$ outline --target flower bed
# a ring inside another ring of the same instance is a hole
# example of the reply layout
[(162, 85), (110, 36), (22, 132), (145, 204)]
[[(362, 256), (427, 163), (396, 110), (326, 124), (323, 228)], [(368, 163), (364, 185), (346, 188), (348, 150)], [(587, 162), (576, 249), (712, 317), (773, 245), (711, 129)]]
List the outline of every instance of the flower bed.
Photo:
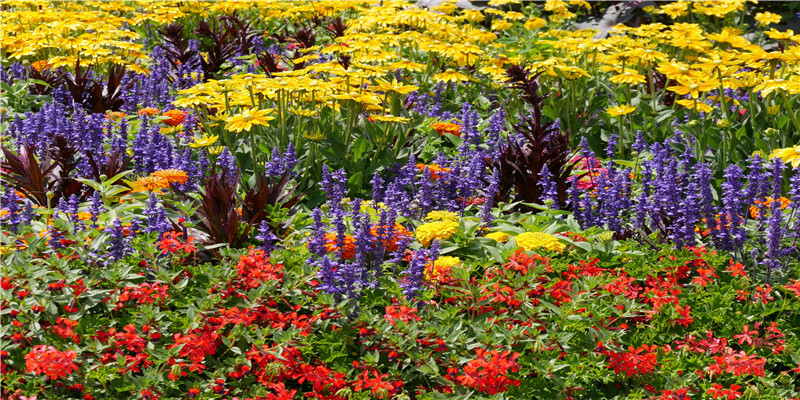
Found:
[(0, 349), (3, 399), (121, 398), (164, 399), (363, 399), (508, 398), (563, 399), (792, 399), (800, 397), (800, 258), (797, 242), (800, 223), (799, 37), (780, 23), (796, 17), (793, 4), (740, 2), (600, 3), (550, 1), (539, 3), (491, 0), (485, 8), (460, 8), (454, 1), (428, 6), (394, 2), (177, 2), (51, 3), (10, 2), (2, 7), (2, 141)]

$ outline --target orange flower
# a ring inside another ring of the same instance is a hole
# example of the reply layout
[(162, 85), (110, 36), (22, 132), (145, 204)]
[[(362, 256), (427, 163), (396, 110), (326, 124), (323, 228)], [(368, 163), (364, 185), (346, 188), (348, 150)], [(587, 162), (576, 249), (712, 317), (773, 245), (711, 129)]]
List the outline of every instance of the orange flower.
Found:
[[(355, 240), (353, 236), (346, 234), (344, 240), (344, 247), (342, 251), (341, 258), (345, 260), (352, 259), (355, 255)], [(326, 233), (325, 236), (326, 243), (325, 244), (325, 248), (327, 252), (334, 252), (338, 250), (338, 235), (335, 233)]]
[(439, 135), (443, 135), (445, 133), (449, 133), (460, 138), (461, 134), (462, 126), (454, 123), (446, 122), (437, 122), (439, 123), (434, 123), (430, 126), (436, 130)]
[(139, 192), (149, 191), (153, 191), (160, 192), (162, 188), (169, 188), (170, 182), (166, 178), (158, 176), (151, 176), (140, 177), (135, 181), (131, 183), (132, 193)]
[(105, 119), (117, 121), (128, 115), (124, 113), (117, 111), (110, 111), (106, 113)]
[(182, 124), (185, 120), (187, 113), (183, 111), (177, 110), (171, 110), (166, 112), (161, 116), (169, 117), (169, 119), (162, 121), (166, 124), (172, 126), (176, 126)]
[(780, 208), (782, 210), (787, 208), (791, 202), (790, 200), (784, 197), (780, 197), (777, 199), (770, 197), (766, 197), (765, 201), (754, 201), (755, 205), (750, 206), (749, 210), (752, 218), (757, 219), (761, 216), (760, 210), (756, 205), (761, 205), (768, 209), (770, 208), (771, 203), (775, 201), (779, 201), (781, 205)]
[[(396, 251), (398, 248), (398, 244), (400, 240), (404, 237), (410, 238), (411, 234), (406, 228), (399, 224), (395, 224), (392, 230), (393, 236), (387, 240), (381, 242), (377, 242), (386, 247), (386, 251)], [(378, 240), (378, 231), (380, 228), (380, 226), (376, 224), (372, 225), (370, 233), (374, 237)], [(384, 230), (388, 232), (388, 226), (384, 226)]]
[(40, 60), (33, 63), (31, 64), (32, 68), (38, 72), (40, 72), (43, 70), (49, 70), (51, 67), (47, 60)]
[(437, 164), (416, 164), (417, 169), (423, 172), (426, 167), (430, 170), (431, 176), (431, 180), (435, 180), (439, 179), (442, 175), (450, 172), (450, 169), (441, 167)]
[(161, 170), (151, 173), (151, 176), (163, 178), (167, 180), (169, 184), (173, 183), (184, 184), (188, 181), (188, 177), (186, 172), (181, 170), (175, 169), (169, 169), (165, 170)]
[(152, 116), (160, 113), (160, 111), (158, 108), (146, 107), (148, 108), (143, 108), (138, 111), (137, 113), (139, 116), (144, 115)]

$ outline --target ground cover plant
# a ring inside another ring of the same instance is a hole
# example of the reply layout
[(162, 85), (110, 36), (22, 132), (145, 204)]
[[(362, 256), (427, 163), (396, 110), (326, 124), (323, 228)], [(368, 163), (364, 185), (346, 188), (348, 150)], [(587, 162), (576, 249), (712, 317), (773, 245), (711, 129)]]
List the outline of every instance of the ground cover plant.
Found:
[(450, 398), (614, 399), (800, 399), (800, 68), (797, 4), (732, 1), (614, 2), (493, 0), (486, 3), (316, 2), (3, 2), (0, 6), (4, 27), (0, 41), (2, 139), (0, 349), (3, 399), (427, 399)]

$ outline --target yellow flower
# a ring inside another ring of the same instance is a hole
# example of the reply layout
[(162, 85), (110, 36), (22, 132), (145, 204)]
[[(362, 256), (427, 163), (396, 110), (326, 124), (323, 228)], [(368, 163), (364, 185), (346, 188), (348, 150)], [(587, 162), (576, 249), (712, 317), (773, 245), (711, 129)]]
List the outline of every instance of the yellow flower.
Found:
[(713, 107), (710, 106), (704, 103), (699, 101), (695, 102), (694, 100), (688, 99), (681, 99), (674, 102), (689, 109), (694, 109), (696, 106), (696, 111), (701, 112), (709, 113), (709, 112), (713, 111)]
[(421, 64), (410, 61), (406, 59), (389, 64), (386, 68), (393, 69), (402, 69), (415, 72), (419, 72), (423, 70), (424, 66)]
[(798, 168), (800, 165), (800, 145), (796, 145), (788, 148), (774, 150), (769, 156), (771, 158), (780, 158), (783, 162), (792, 164), (793, 168)]
[(438, 221), (453, 222), (458, 220), (459, 216), (455, 212), (440, 210), (438, 211), (432, 211), (427, 214), (425, 219), (433, 221)]
[(447, 239), (457, 232), (458, 223), (454, 221), (436, 221), (421, 225), (415, 232), (415, 237), (419, 243), (426, 247), (429, 246), (434, 239), (441, 240)]
[(773, 23), (779, 23), (782, 19), (781, 15), (776, 14), (769, 12), (760, 12), (755, 15), (754, 19), (758, 22), (761, 27), (766, 26)]
[(409, 85), (404, 85), (403, 83), (399, 83), (395, 78), (391, 82), (381, 79), (376, 80), (378, 84), (376, 87), (386, 92), (392, 91), (401, 94), (405, 95), (417, 90), (419, 86)]
[(546, 22), (544, 19), (540, 18), (533, 18), (526, 21), (523, 25), (525, 29), (530, 30), (535, 30), (540, 29), (546, 26)]
[(214, 155), (219, 155), (224, 151), (225, 147), (223, 146), (212, 146), (208, 148), (208, 150), (209, 154)]
[(517, 245), (526, 251), (533, 251), (534, 249), (543, 248), (547, 250), (554, 251), (561, 253), (566, 247), (563, 243), (559, 242), (555, 236), (540, 232), (525, 232), (515, 237)]
[(635, 111), (637, 107), (624, 104), (618, 106), (607, 108), (606, 111), (609, 115), (613, 117), (622, 116), (629, 114)]
[(367, 119), (372, 122), (378, 121), (385, 122), (402, 123), (406, 123), (410, 119), (402, 117), (390, 115), (383, 115), (371, 114)]
[(512, 23), (506, 20), (496, 20), (492, 23), (491, 28), (491, 30), (496, 31), (503, 31), (508, 29), (512, 27)]
[(671, 86), (666, 89), (675, 92), (680, 95), (685, 95), (690, 94), (694, 99), (698, 98), (700, 92), (707, 92), (713, 90), (718, 89), (718, 82), (711, 80), (703, 81), (699, 79), (695, 79), (684, 76), (680, 76), (676, 79), (681, 85)]
[(636, 84), (645, 83), (646, 81), (644, 76), (639, 74), (635, 72), (626, 71), (626, 72), (616, 75), (610, 78), (610, 81), (617, 84)]
[(188, 145), (193, 148), (198, 148), (210, 146), (217, 142), (219, 138), (219, 135), (205, 136), (205, 135), (200, 139), (196, 139)]
[(773, 28), (770, 29), (770, 30), (766, 32), (766, 35), (770, 38), (776, 40), (784, 40), (792, 38), (794, 34), (793, 30), (789, 29), (787, 31), (783, 32), (777, 30)]
[(240, 132), (244, 130), (249, 132), (252, 127), (258, 125), (267, 125), (269, 121), (270, 121), (276, 118), (271, 116), (271, 109), (248, 109), (248, 110), (227, 119), (225, 129), (231, 131)]
[(451, 69), (449, 69), (441, 73), (434, 75), (433, 78), (436, 82), (443, 82), (447, 83), (452, 82), (456, 83), (462, 81), (468, 81), (470, 80), (469, 76), (455, 71)]
[(501, 232), (493, 232), (488, 234), (484, 236), (497, 242), (504, 243), (508, 240), (509, 236), (508, 234)]

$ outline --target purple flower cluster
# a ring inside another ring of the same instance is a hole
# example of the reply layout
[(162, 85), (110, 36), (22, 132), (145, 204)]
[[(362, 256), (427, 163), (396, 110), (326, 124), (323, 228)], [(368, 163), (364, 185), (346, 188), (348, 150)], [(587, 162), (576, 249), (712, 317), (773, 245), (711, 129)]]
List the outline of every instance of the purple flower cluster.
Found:
[[(648, 148), (637, 140), (637, 152), (648, 150), (652, 156), (641, 163), (640, 180), (637, 190), (633, 190), (632, 174), (630, 169), (621, 170), (610, 161), (605, 169), (598, 169), (596, 180), (589, 188), (582, 190), (573, 184), (569, 192), (570, 201), (576, 218), (584, 227), (601, 226), (616, 232), (621, 238), (640, 232), (647, 234), (656, 233), (664, 239), (670, 239), (677, 247), (694, 246), (705, 242), (719, 249), (744, 255), (746, 243), (753, 246), (765, 245), (766, 249), (762, 263), (769, 271), (777, 269), (787, 255), (796, 253), (796, 242), (787, 246), (784, 239), (800, 226), (800, 220), (793, 211), (787, 219), (779, 201), (772, 201), (767, 207), (767, 196), (778, 199), (782, 193), (784, 166), (778, 159), (768, 163), (756, 154), (749, 160), (747, 172), (735, 164), (726, 167), (720, 187), (719, 200), (715, 200), (712, 171), (707, 164), (693, 161), (688, 151), (681, 154), (675, 153), (671, 146), (657, 143)], [(793, 204), (800, 199), (798, 187), (800, 171), (796, 171), (790, 181), (793, 188), (788, 194)], [(748, 234), (748, 220), (751, 216), (751, 206), (758, 225)], [(591, 166), (594, 162), (594, 156), (588, 150), (583, 153)], [(610, 144), (606, 154), (614, 154)]]

